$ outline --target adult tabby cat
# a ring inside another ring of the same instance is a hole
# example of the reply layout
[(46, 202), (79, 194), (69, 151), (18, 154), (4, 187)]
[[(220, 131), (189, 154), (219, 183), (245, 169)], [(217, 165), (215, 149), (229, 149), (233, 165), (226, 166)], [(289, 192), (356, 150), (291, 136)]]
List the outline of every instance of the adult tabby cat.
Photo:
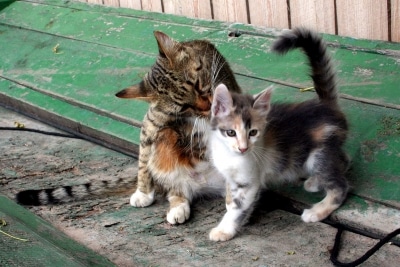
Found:
[(306, 190), (312, 192), (323, 190), (327, 193), (322, 201), (315, 204), (309, 209), (305, 209), (301, 217), (304, 222), (316, 222), (324, 219), (342, 204), (347, 195), (348, 185), (344, 175), (348, 165), (348, 158), (341, 148), (346, 139), (347, 131), (346, 118), (339, 108), (337, 99), (338, 95), (335, 78), (336, 74), (332, 66), (325, 44), (319, 35), (306, 29), (298, 28), (280, 36), (271, 49), (282, 54), (298, 47), (303, 49), (311, 64), (313, 84), (319, 98), (300, 103), (290, 104), (270, 104), (272, 90), (268, 89), (254, 96), (230, 93), (225, 85), (221, 84), (215, 90), (212, 106), (210, 145), (212, 162), (224, 176), (227, 184), (226, 201), (227, 211), (219, 225), (210, 232), (210, 240), (223, 241), (231, 239), (251, 214), (261, 188), (273, 182), (287, 182), (296, 181), (300, 178), (308, 178), (303, 185)]
[[(154, 202), (155, 182), (167, 192), (170, 208), (167, 214), (167, 219), (170, 224), (182, 223), (190, 217), (190, 204), (194, 197), (204, 194), (224, 194), (225, 186), (223, 177), (213, 168), (205, 157), (207, 149), (207, 136), (213, 91), (218, 83), (224, 83), (234, 92), (241, 92), (228, 63), (211, 42), (203, 40), (195, 40), (184, 42), (178, 42), (161, 32), (155, 30), (154, 35), (158, 43), (159, 54), (155, 63), (139, 84), (133, 85), (117, 93), (116, 96), (122, 98), (133, 98), (147, 101), (150, 105), (141, 130), (137, 185), (137, 190), (131, 197), (130, 204), (137, 207), (146, 207)], [(28, 205), (37, 205), (55, 203), (81, 198), (87, 195), (98, 194), (104, 191), (100, 183), (81, 185), (39, 190), (29, 190), (21, 192), (17, 195), (18, 202)]]
[(182, 223), (188, 219), (190, 214), (190, 204), (193, 198), (204, 193), (220, 193), (224, 191), (224, 184), (223, 179), (211, 166), (206, 156), (207, 148), (206, 132), (209, 122), (210, 110), (214, 87), (220, 83), (226, 83), (232, 92), (240, 92), (240, 89), (228, 64), (224, 58), (210, 42), (203, 40), (180, 42), (175, 41), (165, 34), (157, 31), (154, 34), (158, 44), (159, 54), (156, 62), (141, 82), (117, 93), (117, 97), (142, 99), (151, 103), (143, 122), (140, 139), (139, 165), (137, 190), (131, 197), (130, 204), (137, 207), (146, 207), (154, 202), (154, 183), (158, 184), (167, 192), (170, 205), (166, 220), (171, 224)]

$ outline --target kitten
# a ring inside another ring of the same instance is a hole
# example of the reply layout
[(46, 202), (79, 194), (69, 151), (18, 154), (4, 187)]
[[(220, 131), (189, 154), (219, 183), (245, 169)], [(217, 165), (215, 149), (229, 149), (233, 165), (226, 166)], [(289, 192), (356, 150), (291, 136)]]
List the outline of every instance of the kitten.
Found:
[[(154, 35), (158, 44), (159, 54), (155, 63), (139, 84), (133, 85), (117, 93), (116, 96), (122, 98), (133, 98), (149, 102), (149, 109), (144, 119), (141, 131), (137, 184), (137, 191), (131, 196), (130, 203), (136, 207), (144, 207), (154, 203), (155, 183), (167, 192), (170, 208), (167, 214), (167, 221), (172, 224), (182, 223), (190, 217), (190, 204), (194, 197), (204, 194), (213, 194), (224, 195), (225, 187), (223, 177), (211, 166), (209, 161), (206, 157), (207, 147), (207, 136), (213, 90), (218, 83), (225, 83), (233, 92), (241, 92), (227, 61), (210, 42), (203, 40), (196, 40), (184, 42), (178, 42), (161, 32), (155, 30)], [(96, 195), (108, 188), (102, 189), (100, 185), (111, 186), (100, 181), (83, 185), (37, 190), (29, 190), (20, 192), (16, 197), (19, 203), (27, 205), (38, 205), (65, 202), (83, 198), (89, 195)]]
[(253, 96), (231, 93), (223, 83), (216, 88), (211, 110), (210, 158), (217, 169), (222, 173), (226, 180), (226, 203), (227, 211), (218, 226), (212, 229), (209, 236), (212, 241), (223, 241), (231, 239), (250, 216), (261, 189), (272, 183), (297, 181), (301, 178), (308, 177), (303, 186), (308, 192), (326, 191), (326, 196), (322, 201), (315, 204), (309, 209), (305, 209), (301, 217), (304, 222), (316, 222), (324, 219), (342, 204), (347, 195), (348, 185), (345, 176), (349, 161), (342, 149), (347, 133), (347, 123), (344, 114), (340, 111), (337, 100), (338, 96), (335, 78), (336, 74), (333, 68), (324, 43), (319, 35), (306, 29), (297, 28), (279, 37), (273, 45), (272, 50), (281, 54), (298, 47), (303, 49), (310, 62), (314, 84), (318, 99), (292, 104), (270, 104), (272, 90), (268, 89), (257, 95)]
[(141, 99), (150, 102), (150, 107), (144, 119), (141, 131), (140, 142), (138, 181), (137, 190), (131, 197), (130, 204), (136, 207), (146, 207), (154, 202), (154, 183), (162, 187), (168, 194), (170, 208), (167, 214), (167, 221), (172, 224), (182, 223), (190, 217), (190, 204), (193, 198), (211, 190), (219, 194), (224, 191), (224, 184), (223, 179), (211, 166), (206, 156), (207, 146), (206, 134), (209, 123), (210, 111), (214, 87), (220, 83), (226, 83), (232, 92), (240, 92), (240, 89), (228, 64), (224, 58), (210, 42), (203, 40), (197, 40), (185, 42), (178, 42), (161, 32), (156, 31), (154, 34), (158, 44), (159, 54), (156, 62), (141, 82), (117, 93), (117, 97)]

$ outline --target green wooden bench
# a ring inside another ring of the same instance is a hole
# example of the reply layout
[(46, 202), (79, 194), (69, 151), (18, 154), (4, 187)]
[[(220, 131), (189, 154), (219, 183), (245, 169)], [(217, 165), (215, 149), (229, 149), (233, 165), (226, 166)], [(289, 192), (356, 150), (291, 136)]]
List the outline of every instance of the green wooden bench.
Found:
[[(137, 156), (141, 121), (147, 109), (147, 104), (139, 101), (119, 99), (113, 96), (117, 91), (140, 80), (154, 62), (157, 54), (157, 45), (152, 33), (155, 29), (162, 31), (178, 40), (207, 39), (214, 43), (231, 64), (242, 88), (252, 93), (260, 91), (271, 84), (275, 85), (274, 101), (298, 101), (314, 97), (315, 92), (303, 92), (299, 89), (311, 86), (306, 59), (300, 52), (294, 52), (282, 57), (269, 53), (269, 46), (279, 32), (273, 29), (256, 28), (247, 25), (198, 20), (175, 16), (141, 11), (94, 6), (76, 2), (49, 0), (26, 0), (0, 2), (0, 105), (17, 111), (126, 154)], [(400, 56), (400, 44), (324, 35), (339, 73), (341, 97), (340, 104), (347, 115), (350, 123), (350, 137), (345, 147), (354, 162), (348, 177), (353, 188), (345, 205), (331, 216), (332, 221), (339, 221), (353, 227), (381, 235), (400, 227)], [(278, 191), (291, 200), (295, 208), (300, 209), (322, 196), (307, 193), (297, 187), (285, 188)]]
[(5, 197), (0, 194), (0, 214), (1, 224), (0, 242), (1, 246), (0, 255), (0, 266), (66, 266), (70, 267), (95, 266), (102, 266), (107, 267), (114, 266), (112, 262), (88, 249), (84, 246), (72, 240), (44, 220), (36, 216), (24, 208), (17, 205)]

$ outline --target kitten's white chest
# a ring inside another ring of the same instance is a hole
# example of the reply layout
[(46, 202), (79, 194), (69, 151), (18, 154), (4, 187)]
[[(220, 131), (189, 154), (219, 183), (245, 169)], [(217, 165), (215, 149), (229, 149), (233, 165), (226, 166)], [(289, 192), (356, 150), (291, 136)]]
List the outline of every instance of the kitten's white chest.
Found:
[(222, 173), (225, 178), (234, 180), (237, 182), (247, 182), (258, 177), (257, 170), (254, 165), (254, 163), (250, 155), (242, 155), (231, 151), (223, 144), (219, 140), (215, 140), (211, 137), (210, 149), (211, 151), (211, 158), (214, 165), (219, 172)]

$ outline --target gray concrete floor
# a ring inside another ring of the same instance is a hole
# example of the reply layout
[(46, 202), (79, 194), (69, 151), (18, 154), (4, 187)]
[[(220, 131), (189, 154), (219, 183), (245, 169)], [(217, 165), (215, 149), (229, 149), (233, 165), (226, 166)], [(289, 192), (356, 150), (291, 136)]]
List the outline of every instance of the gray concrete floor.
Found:
[[(129, 206), (129, 197), (135, 186), (133, 182), (131, 187), (121, 188), (119, 193), (113, 193), (71, 203), (50, 206), (30, 207), (31, 211), (48, 221), (72, 238), (101, 254), (120, 266), (332, 266), (328, 258), (333, 245), (336, 229), (324, 223), (304, 224), (299, 216), (279, 209), (274, 209), (265, 202), (274, 201), (268, 198), (263, 199), (249, 222), (237, 237), (230, 241), (221, 243), (215, 243), (208, 240), (208, 231), (218, 223), (224, 213), (225, 207), (223, 199), (200, 200), (193, 204), (191, 219), (183, 225), (173, 226), (165, 222), (167, 202), (160, 194), (152, 206), (140, 209)], [(29, 132), (1, 131), (0, 136), (0, 192), (12, 199), (17, 192), (23, 189), (34, 189), (76, 184), (93, 180), (131, 179), (136, 173), (137, 163), (135, 159), (83, 140), (54, 137)], [(340, 259), (344, 261), (355, 260), (378, 241), (352, 233), (346, 232), (343, 236)], [(387, 244), (361, 266), (399, 266), (400, 258), (400, 248), (394, 245)], [(24, 123), (24, 127), (52, 131), (56, 129), (0, 107), (0, 127), (13, 127), (15, 122)]]

